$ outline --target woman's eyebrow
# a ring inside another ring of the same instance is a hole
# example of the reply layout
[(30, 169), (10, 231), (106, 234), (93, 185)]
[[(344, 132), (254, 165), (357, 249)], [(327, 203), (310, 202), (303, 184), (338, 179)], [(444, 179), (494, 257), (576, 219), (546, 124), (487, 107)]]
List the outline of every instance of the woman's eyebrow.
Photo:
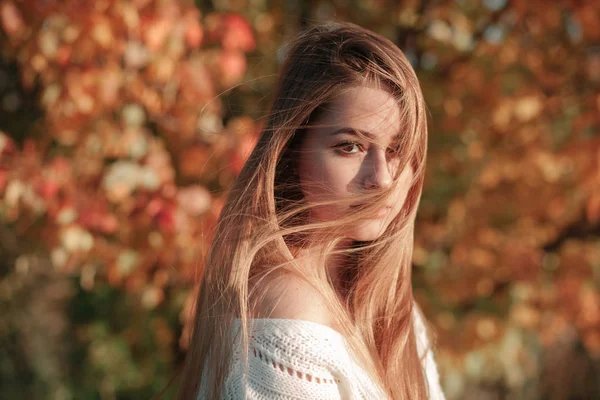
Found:
[(343, 134), (349, 134), (355, 136), (362, 136), (372, 140), (376, 140), (376, 135), (366, 130), (363, 130), (345, 126), (343, 127), (339, 127), (333, 130), (330, 134), (332, 136)]
[[(376, 140), (377, 136), (369, 131), (345, 126), (346, 127), (340, 127), (333, 130), (330, 134), (332, 136), (344, 134), (347, 134), (360, 137), (365, 137), (371, 140)], [(402, 140), (402, 133), (397, 133), (392, 139), (390, 143), (396, 144)]]

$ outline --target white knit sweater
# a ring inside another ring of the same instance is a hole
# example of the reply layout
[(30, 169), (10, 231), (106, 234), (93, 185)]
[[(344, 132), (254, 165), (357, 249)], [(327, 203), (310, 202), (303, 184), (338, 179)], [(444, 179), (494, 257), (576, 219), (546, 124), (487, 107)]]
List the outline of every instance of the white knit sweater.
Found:
[[(226, 381), (224, 399), (280, 400), (303, 399), (349, 399), (372, 400), (387, 398), (382, 390), (370, 380), (367, 374), (352, 357), (347, 346), (346, 339), (338, 332), (326, 326), (309, 321), (286, 319), (254, 319), (249, 346), (247, 373), (243, 368), (240, 346), (236, 347), (233, 357), (230, 373)], [(439, 376), (432, 352), (429, 348), (425, 327), (419, 313), (415, 311), (414, 315), (418, 351), (423, 359), (423, 367), (431, 400), (445, 400), (439, 382)], [(239, 326), (239, 321), (235, 320), (235, 327)], [(199, 399), (203, 399), (201, 387)]]

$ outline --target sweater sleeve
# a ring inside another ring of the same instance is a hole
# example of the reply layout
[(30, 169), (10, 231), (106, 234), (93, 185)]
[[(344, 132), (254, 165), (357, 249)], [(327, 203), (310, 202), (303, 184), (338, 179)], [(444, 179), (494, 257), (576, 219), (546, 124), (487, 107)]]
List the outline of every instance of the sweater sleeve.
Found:
[(429, 342), (427, 331), (424, 321), (418, 306), (415, 305), (413, 314), (415, 335), (416, 335), (417, 349), (418, 353), (422, 360), (423, 369), (429, 392), (429, 400), (445, 400), (445, 396), (442, 390), (440, 383), (439, 375), (436, 363), (434, 359), (433, 351)]

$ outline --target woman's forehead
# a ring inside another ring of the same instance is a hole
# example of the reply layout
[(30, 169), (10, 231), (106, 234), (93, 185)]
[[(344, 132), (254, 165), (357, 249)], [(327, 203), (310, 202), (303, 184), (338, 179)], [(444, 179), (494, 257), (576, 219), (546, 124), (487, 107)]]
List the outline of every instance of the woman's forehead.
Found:
[(359, 131), (369, 132), (375, 136), (394, 136), (399, 133), (401, 125), (401, 113), (398, 101), (392, 94), (385, 90), (366, 86), (360, 86), (346, 89), (338, 95), (322, 109), (317, 121), (313, 121), (316, 125), (328, 130), (332, 130), (341, 127), (347, 127)]

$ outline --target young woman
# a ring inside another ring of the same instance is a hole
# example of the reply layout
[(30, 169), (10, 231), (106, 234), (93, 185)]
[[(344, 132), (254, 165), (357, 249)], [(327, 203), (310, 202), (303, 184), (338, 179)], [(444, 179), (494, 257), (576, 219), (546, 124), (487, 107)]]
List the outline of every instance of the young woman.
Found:
[(230, 193), (214, 235), (196, 305), (195, 323), (180, 390), (180, 399), (384, 399), (444, 399), (424, 325), (413, 299), (411, 284), (411, 264), (414, 222), (423, 182), (427, 139), (426, 110), (416, 75), (402, 52), (389, 40), (352, 24), (332, 24), (309, 29), (288, 46), (270, 114), (259, 140)]

